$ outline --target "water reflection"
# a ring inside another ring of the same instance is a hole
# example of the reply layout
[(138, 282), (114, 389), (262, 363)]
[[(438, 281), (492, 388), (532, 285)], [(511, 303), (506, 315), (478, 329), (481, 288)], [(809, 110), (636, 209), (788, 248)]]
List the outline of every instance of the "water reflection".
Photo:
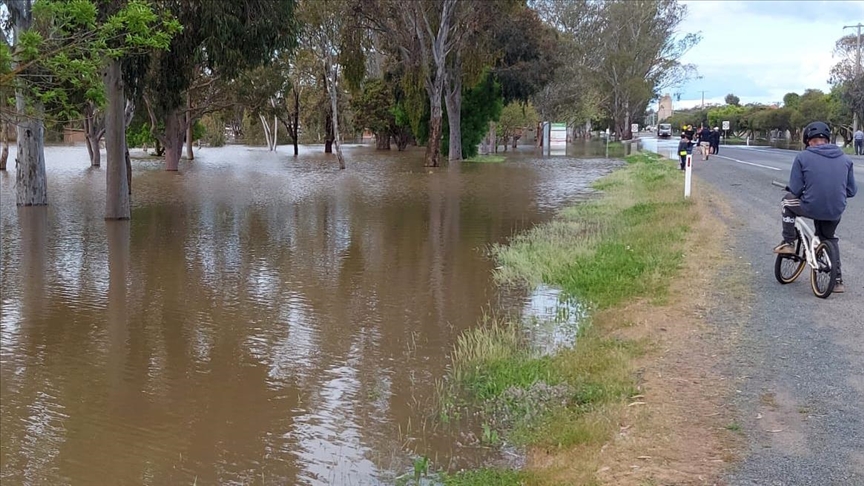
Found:
[(467, 468), (484, 460), (489, 451), (459, 446), (452, 435), (419, 420), (428, 410), (435, 380), (443, 375), (453, 340), (464, 329), (475, 324), (488, 303), (521, 307), (525, 294), (501, 293), (493, 284), (484, 248), (551, 216), (563, 204), (581, 197), (589, 182), (612, 169), (614, 162), (515, 154), (509, 163), (472, 165), (430, 171), (422, 167), (422, 149), (403, 155), (378, 153), (366, 148), (348, 148), (349, 171), (338, 172), (331, 159), (311, 151), (295, 158), (242, 147), (203, 150), (177, 174), (166, 174), (154, 160), (134, 160), (132, 221), (104, 222), (104, 171), (87, 169), (86, 149), (48, 148), (51, 207), (16, 209), (12, 196), (14, 178), (0, 178), (0, 394), (0, 483), (99, 484), (106, 482), (142, 484), (375, 484), (408, 467), (411, 453), (426, 454), (438, 463)]

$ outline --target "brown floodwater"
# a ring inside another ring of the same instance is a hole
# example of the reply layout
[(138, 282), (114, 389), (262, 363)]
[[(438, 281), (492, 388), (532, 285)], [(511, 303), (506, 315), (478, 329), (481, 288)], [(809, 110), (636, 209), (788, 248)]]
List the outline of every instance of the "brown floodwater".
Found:
[(4, 484), (304, 484), (388, 484), (411, 468), (412, 457), (427, 455), (435, 468), (465, 468), (500, 459), (500, 451), (482, 447), (458, 426), (444, 427), (429, 418), (435, 382), (445, 374), (451, 348), (460, 331), (477, 324), (483, 313), (507, 308), (536, 319), (561, 313), (554, 289), (499, 289), (494, 283), (487, 247), (552, 216), (558, 209), (590, 192), (589, 183), (618, 165), (611, 160), (512, 154), (504, 164), (469, 164), (432, 170), (422, 167), (422, 149), (381, 154), (368, 147), (346, 147), (347, 170), (340, 172), (320, 148), (305, 148), (298, 158), (251, 147), (201, 148), (194, 162), (182, 162), (180, 174), (164, 172), (158, 159), (134, 159), (132, 221), (104, 222), (104, 169), (90, 169), (84, 147), (51, 147), (46, 150), (50, 207), (16, 208), (14, 193), (14, 149), (8, 173), (0, 174), (0, 480)]

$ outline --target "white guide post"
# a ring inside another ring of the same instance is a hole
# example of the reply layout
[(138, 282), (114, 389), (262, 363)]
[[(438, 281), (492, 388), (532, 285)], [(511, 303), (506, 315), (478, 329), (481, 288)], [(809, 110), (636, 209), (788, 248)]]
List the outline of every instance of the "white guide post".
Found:
[(688, 154), (686, 157), (685, 178), (684, 197), (689, 198), (691, 193), (692, 171), (692, 154)]

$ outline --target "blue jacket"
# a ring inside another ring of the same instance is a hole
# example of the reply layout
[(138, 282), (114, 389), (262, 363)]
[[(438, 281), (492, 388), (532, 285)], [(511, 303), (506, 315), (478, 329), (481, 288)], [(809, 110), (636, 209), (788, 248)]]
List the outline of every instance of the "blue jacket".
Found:
[(800, 198), (803, 212), (815, 220), (835, 221), (839, 220), (846, 207), (848, 197), (854, 197), (857, 191), (852, 162), (839, 147), (833, 144), (825, 144), (807, 148), (796, 156), (792, 166), (788, 187), (791, 193)]

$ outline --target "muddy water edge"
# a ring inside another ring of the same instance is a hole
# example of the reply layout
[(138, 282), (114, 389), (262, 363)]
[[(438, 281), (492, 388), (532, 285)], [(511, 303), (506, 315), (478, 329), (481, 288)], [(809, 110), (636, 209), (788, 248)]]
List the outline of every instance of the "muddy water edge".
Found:
[(422, 150), (383, 154), (366, 147), (348, 147), (346, 172), (313, 148), (295, 158), (258, 149), (237, 146), (203, 150), (177, 174), (164, 172), (158, 159), (138, 158), (134, 161), (132, 221), (103, 221), (105, 170), (89, 168), (84, 148), (54, 147), (47, 149), (50, 207), (17, 209), (14, 200), (14, 172), (0, 175), (0, 480), (10, 484), (96, 484), (108, 479), (121, 484), (386, 484), (411, 467), (413, 457), (424, 456), (443, 469), (473, 468), (498, 458), (499, 451), (460, 439), (460, 431), (429, 421), (435, 382), (444, 376), (455, 339), (490, 311), (535, 315), (549, 297), (549, 288), (539, 294), (499, 289), (487, 248), (550, 218), (561, 208), (591, 193), (590, 184), (619, 165), (612, 160), (566, 157), (538, 158), (533, 152), (509, 154), (504, 164), (471, 164), (431, 170), (422, 166)]

